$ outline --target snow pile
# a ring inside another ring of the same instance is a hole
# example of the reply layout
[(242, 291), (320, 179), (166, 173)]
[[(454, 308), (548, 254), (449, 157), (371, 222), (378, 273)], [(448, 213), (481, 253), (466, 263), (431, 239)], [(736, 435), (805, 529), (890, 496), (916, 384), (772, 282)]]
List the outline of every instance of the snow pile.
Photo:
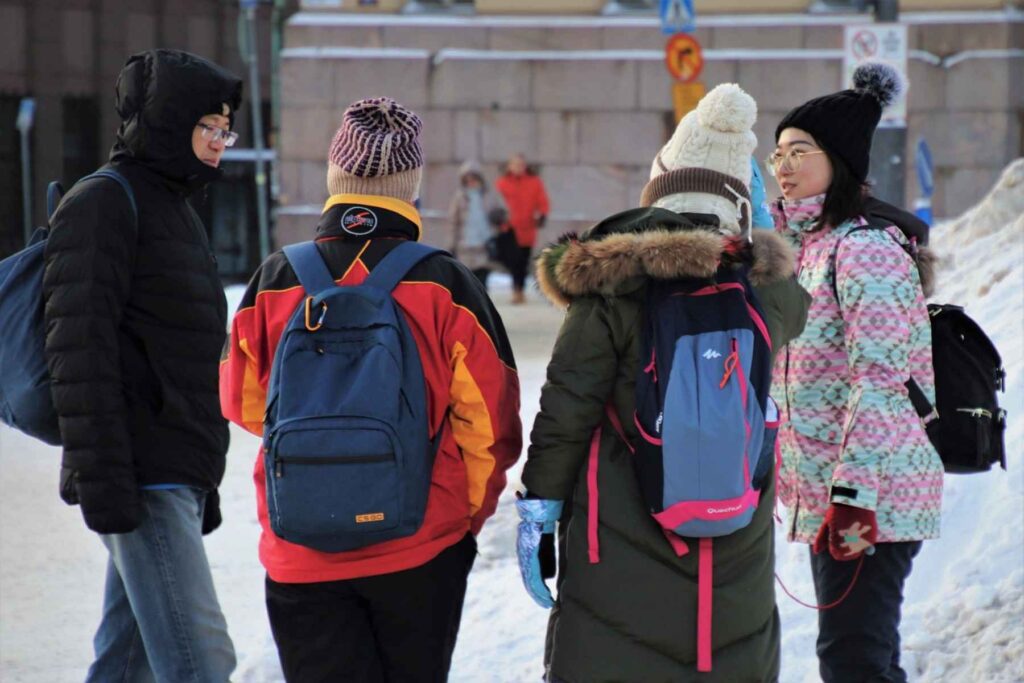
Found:
[(1010, 164), (987, 197), (961, 217), (934, 227), (932, 245), (942, 257), (935, 302), (961, 304), (991, 337), (1002, 356), (1007, 373), (1007, 393), (999, 396), (1001, 404), (1008, 412), (1008, 427), (1005, 437), (1008, 471), (997, 469), (983, 475), (945, 476), (942, 539), (925, 543), (908, 585), (904, 625), (905, 651), (914, 660), (919, 681), (1024, 681), (1024, 528), (1024, 306), (1024, 158)]

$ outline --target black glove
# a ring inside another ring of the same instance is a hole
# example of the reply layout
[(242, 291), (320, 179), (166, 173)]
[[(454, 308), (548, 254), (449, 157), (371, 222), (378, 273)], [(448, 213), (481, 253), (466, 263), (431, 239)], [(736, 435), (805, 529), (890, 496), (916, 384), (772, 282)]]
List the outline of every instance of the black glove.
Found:
[(207, 493), (204, 509), (201, 531), (203, 535), (207, 535), (217, 529), (222, 524), (222, 517), (219, 504), (220, 500), (218, 490), (215, 489)]
[(545, 214), (540, 214), (536, 220), (536, 224), (538, 228), (542, 228), (545, 226), (547, 217)]
[(556, 562), (554, 533), (546, 533), (541, 535), (541, 540), (538, 552), (538, 556), (542, 578), (546, 579), (555, 577), (556, 573)]
[(128, 533), (135, 530), (141, 522), (143, 514), (140, 491), (135, 477), (126, 477), (119, 479), (88, 480), (82, 481), (77, 471), (63, 466), (61, 473), (61, 498), (70, 505), (80, 505), (84, 520), (88, 528), (100, 534)]

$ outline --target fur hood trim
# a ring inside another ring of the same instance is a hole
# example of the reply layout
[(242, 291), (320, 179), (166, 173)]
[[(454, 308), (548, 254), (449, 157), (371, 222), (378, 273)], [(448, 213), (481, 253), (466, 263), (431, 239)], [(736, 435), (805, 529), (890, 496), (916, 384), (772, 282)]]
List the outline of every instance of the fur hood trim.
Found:
[[(667, 279), (686, 277), (709, 278), (715, 274), (728, 243), (738, 238), (727, 237), (705, 230), (673, 230), (657, 229), (636, 233), (614, 233), (597, 240), (581, 240), (571, 239), (546, 247), (537, 259), (536, 275), (541, 292), (557, 306), (567, 307), (575, 297), (591, 294), (614, 295), (629, 280), (640, 277)], [(753, 231), (753, 263), (750, 273), (751, 284), (760, 285), (790, 277), (794, 272), (794, 258), (791, 250), (781, 237), (769, 231)]]
[(936, 270), (938, 265), (939, 259), (937, 255), (931, 248), (922, 246), (918, 248), (917, 262), (923, 293), (926, 298), (931, 297), (934, 293), (936, 277)]

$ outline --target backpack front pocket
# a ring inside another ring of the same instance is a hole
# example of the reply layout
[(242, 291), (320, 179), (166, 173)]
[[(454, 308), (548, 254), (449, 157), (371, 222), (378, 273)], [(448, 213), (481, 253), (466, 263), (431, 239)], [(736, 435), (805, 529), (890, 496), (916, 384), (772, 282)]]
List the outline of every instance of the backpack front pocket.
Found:
[(268, 508), (272, 529), (283, 539), (326, 552), (337, 552), (387, 540), (389, 531), (395, 530), (401, 522), (401, 460), (397, 439), (374, 421), (363, 418), (313, 418), (284, 423), (273, 435), (266, 453)]
[(751, 491), (752, 459), (759, 455), (764, 435), (764, 417), (748, 379), (753, 336), (749, 330), (725, 330), (680, 337), (676, 344), (675, 356), (665, 396), (663, 425), (664, 511), (655, 518), (679, 535), (712, 537), (727, 534), (746, 525), (752, 515), (751, 502), (757, 500)]

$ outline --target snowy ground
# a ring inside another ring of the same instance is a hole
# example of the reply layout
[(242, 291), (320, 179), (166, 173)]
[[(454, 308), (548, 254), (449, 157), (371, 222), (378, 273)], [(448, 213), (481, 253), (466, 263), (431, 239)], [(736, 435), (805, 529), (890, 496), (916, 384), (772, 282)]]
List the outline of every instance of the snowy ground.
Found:
[[(957, 255), (946, 264), (937, 300), (962, 303), (992, 336), (1005, 359), (1009, 392), (1002, 399), (1011, 416), (1007, 436), (1009, 472), (946, 478), (942, 539), (925, 544), (907, 588), (904, 622), (904, 657), (912, 682), (1024, 682), (1024, 452), (1024, 164), (1021, 160), (1005, 178), (999, 193), (959, 220), (936, 229), (932, 242), (941, 253)], [(8, 683), (80, 681), (91, 658), (91, 637), (100, 613), (105, 554), (97, 538), (85, 529), (77, 509), (62, 505), (57, 495), (58, 452), (0, 426), (0, 679)], [(540, 681), (546, 612), (533, 605), (521, 587), (514, 556), (515, 512), (508, 494), (480, 537), (480, 554), (471, 575), (463, 621), (450, 679), (456, 683)], [(233, 428), (227, 475), (221, 489), (225, 523), (206, 541), (218, 591), (239, 656), (236, 681), (256, 683), (282, 680), (262, 603), (263, 573), (256, 558), (257, 535), (251, 472), (257, 441)], [(526, 307), (508, 307), (508, 291), (500, 285), (495, 295), (516, 349), (523, 392), (522, 415), (527, 434), (535, 415), (546, 362), (561, 315), (534, 298)], [(783, 683), (818, 681), (814, 649), (816, 614), (778, 594), (783, 624)], [(789, 588), (805, 600), (814, 600), (805, 546), (791, 546), (777, 539), (779, 572)], [(518, 483), (518, 467), (510, 478), (510, 492)]]

